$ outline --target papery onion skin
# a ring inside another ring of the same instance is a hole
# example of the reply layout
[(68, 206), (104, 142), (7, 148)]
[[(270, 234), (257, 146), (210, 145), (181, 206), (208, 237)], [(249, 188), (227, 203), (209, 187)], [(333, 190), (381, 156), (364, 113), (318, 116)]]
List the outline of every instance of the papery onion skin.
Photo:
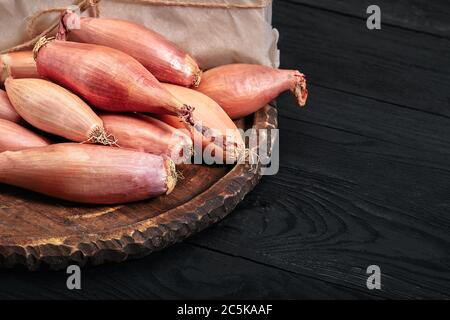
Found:
[(10, 76), (16, 78), (35, 78), (39, 77), (37, 70), (36, 63), (33, 57), (32, 51), (20, 51), (0, 55), (0, 83), (4, 83), (5, 80)]
[(194, 125), (194, 121), (191, 117), (192, 107), (184, 104), (171, 95), (148, 70), (132, 57), (118, 50), (102, 46), (82, 43), (54, 40), (41, 46), (37, 53), (37, 65), (39, 74), (69, 89), (82, 97), (92, 105), (103, 110), (115, 112), (137, 112), (170, 113), (178, 116), (188, 125)]
[(134, 149), (143, 152), (168, 156), (177, 164), (185, 162), (192, 157), (193, 145), (191, 138), (181, 131), (159, 120), (146, 115), (130, 114), (101, 114), (100, 117), (104, 123), (105, 129), (113, 135), (118, 145), (122, 147)]
[(16, 151), (39, 147), (47, 146), (50, 144), (48, 140), (29, 130), (16, 123), (6, 120), (0, 118), (0, 153), (6, 151)]
[(308, 94), (305, 76), (297, 70), (283, 70), (271, 68), (266, 66), (246, 64), (232, 64), (214, 68), (205, 72), (201, 83), (197, 90), (208, 96), (217, 102), (226, 112), (233, 119), (239, 119), (255, 112), (275, 99), (284, 91), (291, 90), (295, 95), (300, 106), (304, 106), (306, 102)]
[[(245, 145), (240, 132), (232, 120), (216, 102), (207, 96), (197, 91), (179, 86), (164, 83), (163, 86), (176, 97), (191, 104), (195, 104), (194, 116), (204, 127), (208, 129), (217, 136), (228, 137), (226, 147), (219, 145), (213, 143), (210, 138), (202, 136), (202, 144), (204, 148), (208, 146), (213, 147), (217, 152), (221, 152), (225, 157), (238, 159), (240, 153), (244, 152)], [(177, 118), (169, 115), (157, 115), (158, 118), (167, 123), (178, 128), (182, 128), (182, 125)], [(194, 140), (197, 134), (191, 129), (191, 136)]]
[(21, 118), (15, 110), (13, 106), (11, 104), (7, 95), (5, 91), (0, 89), (0, 119), (8, 120), (17, 123), (21, 121)]
[[(200, 81), (201, 73), (197, 63), (194, 59), (163, 36), (141, 25), (126, 20), (82, 17), (80, 20), (79, 28), (68, 30), (69, 40), (95, 44), (110, 47), (126, 53), (133, 57), (148, 69), (159, 81), (166, 82), (188, 87), (193, 86), (198, 86)], [(76, 13), (68, 13), (63, 15), (63, 23), (73, 18)]]
[[(17, 112), (23, 119), (35, 127), (49, 133), (64, 137), (69, 140), (77, 142), (86, 142), (112, 144), (108, 139), (101, 120), (84, 101), (64, 88), (53, 83), (42, 79), (15, 79), (9, 78), (5, 81), (5, 85), (9, 99)], [(104, 138), (105, 141), (100, 141)]]
[(92, 204), (117, 204), (138, 201), (170, 193), (176, 184), (176, 174), (173, 163), (170, 159), (155, 155), (128, 150), (103, 146), (76, 144), (60, 144), (14, 152), (5, 152), (0, 154), (0, 182), (24, 188), (50, 196), (76, 202)]

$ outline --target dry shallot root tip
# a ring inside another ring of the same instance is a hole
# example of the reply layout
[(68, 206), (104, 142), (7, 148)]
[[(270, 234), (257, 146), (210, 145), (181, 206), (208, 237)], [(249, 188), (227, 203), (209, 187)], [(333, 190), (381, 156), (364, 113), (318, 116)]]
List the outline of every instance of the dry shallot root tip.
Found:
[(199, 87), (202, 78), (203, 72), (204, 71), (200, 70), (194, 75), (194, 78), (192, 86), (195, 88)]
[(33, 49), (33, 57), (36, 62), (38, 55), (38, 54), (41, 49), (42, 48), (47, 44), (56, 39), (55, 37), (49, 37), (43, 36), (37, 41)]
[(178, 180), (184, 180), (185, 178), (182, 172), (183, 171), (177, 170), (176, 172)]
[[(248, 149), (248, 148), (245, 147), (245, 145), (241, 145), (237, 143), (234, 143), (234, 151), (235, 151), (234, 155), (236, 159), (236, 162), (239, 162), (242, 156), (245, 155)], [(245, 160), (245, 157), (244, 158)]]
[[(178, 156), (179, 156), (181, 160), (181, 165), (182, 164), (191, 159), (191, 157), (195, 155), (195, 151), (194, 147), (192, 143), (190, 144), (184, 143), (186, 144), (183, 144), (179, 152)], [(176, 163), (179, 164), (180, 164), (180, 163)], [(190, 139), (189, 141), (191, 141)]]
[(239, 161), (239, 156), (242, 151), (242, 147), (241, 147), (237, 144), (239, 143), (233, 142), (233, 138), (228, 136), (220, 136), (218, 140), (219, 141), (225, 141), (221, 144), (215, 140), (212, 142), (222, 149), (227, 151), (228, 154), (229, 152), (229, 157), (235, 162)]
[(232, 143), (228, 142), (230, 138), (224, 135), (216, 134), (215, 131), (203, 125), (201, 126), (200, 127), (197, 123), (194, 127), (195, 130), (202, 134), (202, 136), (208, 139), (214, 144), (222, 149), (226, 148), (226, 147), (231, 145)]
[(297, 71), (296, 71), (294, 75), (295, 79), (294, 87), (291, 90), (297, 99), (297, 101), (300, 107), (304, 107), (306, 103), (308, 95), (307, 85), (305, 76), (301, 73)]
[[(242, 164), (246, 166), (248, 166), (248, 172), (251, 172), (256, 173), (258, 170), (259, 165), (260, 161), (260, 157), (258, 153), (258, 152), (253, 149), (248, 148), (244, 148), (239, 150), (238, 158), (237, 162), (238, 164)], [(254, 160), (256, 157), (256, 161)]]
[(226, 135), (215, 134), (214, 131), (207, 127), (203, 126), (201, 132), (204, 138), (209, 139), (209, 142), (220, 148), (222, 150), (226, 152), (227, 158), (235, 162), (236, 162), (240, 159), (240, 155), (245, 148), (234, 141), (233, 137)]
[(164, 162), (165, 167), (167, 174), (167, 182), (166, 180), (167, 190), (166, 195), (170, 194), (174, 189), (176, 185), (178, 180), (178, 176), (175, 164), (171, 159), (166, 159)]
[(105, 129), (101, 127), (97, 126), (92, 129), (92, 130), (89, 134), (89, 139), (85, 140), (87, 141), (82, 142), (82, 144), (87, 143), (101, 144), (107, 146), (111, 146), (120, 147), (117, 142), (118, 142), (114, 137), (113, 135), (107, 133)]
[(194, 127), (197, 131), (198, 129), (198, 124), (197, 126), (194, 120), (193, 113), (195, 109), (194, 107), (184, 104), (183, 105), (181, 109), (178, 114), (179, 114), (180, 119), (185, 123), (192, 127)]

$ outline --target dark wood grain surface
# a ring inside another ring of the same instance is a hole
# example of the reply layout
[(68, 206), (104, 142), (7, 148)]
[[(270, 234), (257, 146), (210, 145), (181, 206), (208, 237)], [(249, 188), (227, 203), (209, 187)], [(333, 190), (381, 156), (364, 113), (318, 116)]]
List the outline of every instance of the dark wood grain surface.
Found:
[(304, 5), (308, 5), (313, 8), (319, 8), (327, 11), (360, 18), (366, 20), (366, 8), (370, 5), (377, 4), (382, 10), (383, 25), (389, 25), (428, 34), (437, 37), (450, 38), (450, 7), (447, 0), (436, 0), (432, 1), (416, 0), (380, 0), (376, 1), (366, 0), (347, 0), (343, 1), (317, 0), (290, 0), (290, 2)]
[[(310, 85), (310, 100), (306, 109), (298, 110), (289, 94), (279, 98), (279, 122), (281, 141), (281, 167), (278, 175), (266, 177), (229, 217), (186, 242), (140, 260), (86, 269), (82, 274), (82, 291), (66, 290), (66, 273), (27, 272), (10, 270), (0, 270), (0, 298), (77, 298), (81, 299), (114, 298), (450, 298), (450, 13), (450, 4), (446, 1), (377, 1), (382, 11), (382, 30), (368, 31), (365, 20), (368, 1), (341, 1), (277, 0), (274, 4), (274, 23), (280, 32), (280, 44), (283, 68), (300, 68), (307, 74)], [(366, 267), (373, 264), (379, 265), (382, 272), (382, 291), (366, 289)]]

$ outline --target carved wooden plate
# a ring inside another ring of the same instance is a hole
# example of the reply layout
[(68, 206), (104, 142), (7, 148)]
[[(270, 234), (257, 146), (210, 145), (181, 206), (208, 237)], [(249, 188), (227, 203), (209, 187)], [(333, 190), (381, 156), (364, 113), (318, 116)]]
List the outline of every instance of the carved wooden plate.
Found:
[[(229, 214), (260, 179), (259, 166), (251, 167), (247, 165), (225, 166), (183, 165), (179, 169), (184, 177), (170, 195), (142, 202), (116, 206), (95, 206), (81, 205), (57, 200), (5, 185), (0, 185), (0, 267), (24, 266), (30, 270), (43, 269), (55, 270), (64, 268), (71, 264), (77, 264), (81, 266), (123, 261), (130, 258), (142, 257), (154, 251), (162, 249), (204, 229)], [(254, 128), (277, 128), (277, 113), (275, 108), (267, 106), (255, 114), (249, 121)]]

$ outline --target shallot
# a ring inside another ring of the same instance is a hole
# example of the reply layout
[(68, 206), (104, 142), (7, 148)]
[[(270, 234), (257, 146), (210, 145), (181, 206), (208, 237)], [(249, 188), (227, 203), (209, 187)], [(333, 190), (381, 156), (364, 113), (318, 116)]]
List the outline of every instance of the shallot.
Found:
[(55, 84), (45, 80), (39, 79), (16, 79), (8, 78), (5, 83), (8, 96), (15, 109), (22, 118), (35, 127), (49, 133), (64, 137), (69, 140), (77, 142), (87, 142), (111, 145), (114, 143), (103, 127), (103, 121), (93, 112), (91, 108), (78, 97), (67, 90)]
[[(205, 134), (201, 137), (203, 148), (210, 148), (213, 155), (219, 154), (223, 155), (223, 159), (231, 159), (238, 160), (244, 151), (245, 145), (240, 132), (234, 123), (230, 118), (216, 102), (207, 96), (197, 91), (190, 89), (170, 84), (162, 84), (166, 89), (179, 99), (196, 106), (194, 112), (194, 116), (209, 133)], [(182, 125), (177, 118), (169, 115), (157, 115), (158, 118), (171, 125), (178, 128), (182, 128)], [(197, 131), (191, 130), (192, 139), (196, 140)]]
[(111, 114), (104, 114), (100, 116), (104, 124), (105, 129), (115, 137), (119, 146), (133, 149), (144, 152), (169, 156), (176, 164), (182, 163), (191, 158), (193, 149), (193, 144), (191, 138), (181, 131), (157, 119), (143, 115)]
[(0, 119), (3, 119), (8, 120), (14, 122), (20, 122), (21, 118), (20, 117), (17, 113), (14, 108), (11, 104), (8, 97), (7, 96), (6, 92), (0, 89)]
[(169, 193), (174, 189), (177, 179), (176, 171), (172, 160), (156, 155), (129, 150), (99, 146), (68, 143), (69, 144), (60, 144), (14, 152), (5, 152), (0, 154), (0, 182), (24, 188), (50, 196), (76, 202), (95, 204), (113, 204), (137, 201)]
[(118, 50), (102, 46), (89, 44), (46, 39), (42, 37), (35, 47), (35, 55), (39, 74), (65, 87), (78, 94), (94, 106), (104, 110), (116, 112), (141, 112), (168, 113), (176, 115), (189, 126), (196, 125), (192, 116), (193, 108), (183, 103), (168, 92), (148, 70), (132, 57)]
[[(170, 41), (160, 34), (141, 25), (125, 20), (83, 17), (79, 18), (76, 13), (68, 11), (61, 17), (61, 22), (62, 26), (68, 33), (70, 40), (100, 45), (110, 47), (121, 51), (128, 54), (136, 59), (143, 65), (160, 81), (172, 83), (187, 87), (199, 85), (202, 73), (196, 62), (193, 58)], [(73, 22), (77, 20), (76, 28), (69, 29)]]
[(20, 51), (0, 55), (0, 83), (3, 84), (7, 77), (11, 76), (15, 78), (35, 78), (39, 77), (37, 70), (36, 63), (33, 58), (33, 51)]
[(23, 127), (16, 123), (6, 120), (0, 119), (0, 153), (6, 151), (17, 151), (26, 149), (30, 148), (41, 147), (49, 145), (49, 141), (35, 133)]
[(268, 104), (286, 90), (291, 90), (297, 99), (299, 105), (304, 106), (306, 102), (308, 94), (305, 76), (297, 70), (282, 70), (260, 65), (242, 64), (232, 64), (214, 68), (204, 73), (202, 81), (197, 90), (208, 96), (217, 102), (226, 112), (233, 119), (237, 119), (248, 115), (258, 110)]

